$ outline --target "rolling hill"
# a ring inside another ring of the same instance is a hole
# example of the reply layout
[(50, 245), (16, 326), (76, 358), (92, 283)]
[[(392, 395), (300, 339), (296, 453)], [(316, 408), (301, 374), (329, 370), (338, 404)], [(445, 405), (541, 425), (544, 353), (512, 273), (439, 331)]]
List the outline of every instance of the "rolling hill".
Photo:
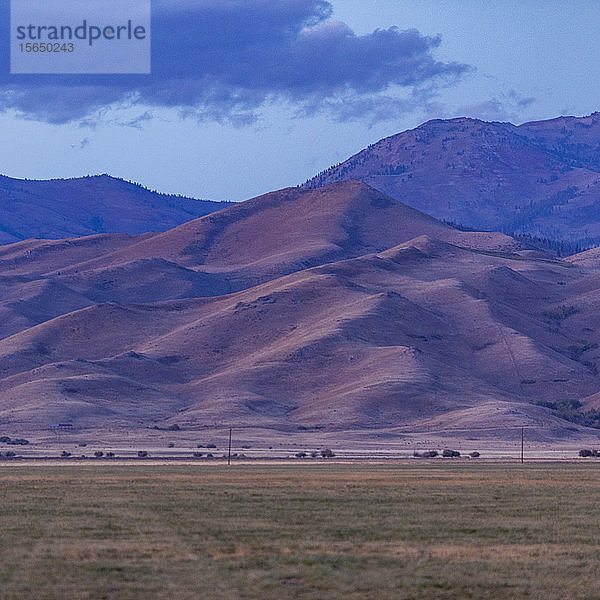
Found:
[(585, 247), (600, 244), (600, 112), (584, 117), (564, 117), (514, 126), (510, 123), (488, 122), (467, 118), (429, 121), (418, 127), (383, 139), (308, 181), (303, 187), (312, 188), (349, 179), (358, 179), (402, 202), (439, 219), (478, 229), (534, 236)]
[(581, 402), (585, 411), (599, 407), (600, 264), (591, 252), (562, 261), (502, 234), (460, 231), (392, 199), (356, 180), (313, 189), (284, 189), (238, 204), (163, 232), (134, 235), (99, 235), (67, 240), (28, 240), (0, 248), (0, 420), (4, 431), (41, 432), (57, 421), (96, 431), (138, 431), (175, 425), (190, 429), (219, 426), (271, 428), (281, 431), (340, 431), (451, 432), (455, 435), (503, 436), (503, 429), (525, 424), (541, 436), (561, 436), (579, 430), (542, 403)]

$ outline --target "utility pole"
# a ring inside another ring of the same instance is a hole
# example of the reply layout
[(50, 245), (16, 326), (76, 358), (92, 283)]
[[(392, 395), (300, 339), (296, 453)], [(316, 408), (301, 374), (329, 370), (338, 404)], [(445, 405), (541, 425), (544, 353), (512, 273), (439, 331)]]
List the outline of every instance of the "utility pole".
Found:
[(228, 467), (231, 463), (231, 453), (232, 433), (232, 428), (230, 428), (229, 436), (228, 455)]
[(524, 461), (524, 427), (521, 427), (521, 463), (525, 462)]

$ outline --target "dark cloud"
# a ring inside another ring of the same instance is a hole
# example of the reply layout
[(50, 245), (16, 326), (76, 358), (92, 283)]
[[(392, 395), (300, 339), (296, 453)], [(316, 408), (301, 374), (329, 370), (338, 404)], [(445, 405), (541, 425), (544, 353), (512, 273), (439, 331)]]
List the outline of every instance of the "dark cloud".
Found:
[[(362, 118), (377, 120), (414, 107), (420, 91), (454, 80), (469, 68), (465, 65), (437, 61), (431, 53), (440, 45), (440, 38), (424, 36), (415, 30), (380, 29), (366, 35), (357, 35), (346, 24), (330, 20), (333, 6), (325, 0), (154, 0), (153, 5), (152, 43), (152, 75), (126, 76), (6, 76), (0, 82), (0, 110), (14, 109), (24, 117), (55, 123), (87, 121), (101, 108), (116, 104), (128, 103), (142, 107), (173, 107), (190, 117), (245, 124), (256, 118), (257, 110), (267, 102), (281, 100), (291, 103), (305, 113), (329, 112), (339, 119)], [(395, 101), (389, 90), (405, 87), (414, 102)]]

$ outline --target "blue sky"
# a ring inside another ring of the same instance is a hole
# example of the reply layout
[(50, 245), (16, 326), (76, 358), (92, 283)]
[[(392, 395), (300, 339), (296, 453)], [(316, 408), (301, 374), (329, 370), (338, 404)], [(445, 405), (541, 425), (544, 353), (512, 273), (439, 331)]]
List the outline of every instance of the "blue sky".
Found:
[[(0, 149), (0, 173), (15, 177), (39, 178), (68, 177), (105, 172), (136, 181), (156, 190), (213, 199), (241, 200), (279, 188), (297, 184), (381, 138), (415, 126), (428, 119), (467, 116), (518, 123), (568, 114), (583, 115), (600, 109), (600, 45), (597, 34), (600, 27), (600, 2), (533, 0), (486, 2), (471, 0), (153, 0), (152, 76), (10, 76), (6, 56), (0, 67), (0, 124), (3, 134)], [(1, 0), (4, 17), (8, 3)]]

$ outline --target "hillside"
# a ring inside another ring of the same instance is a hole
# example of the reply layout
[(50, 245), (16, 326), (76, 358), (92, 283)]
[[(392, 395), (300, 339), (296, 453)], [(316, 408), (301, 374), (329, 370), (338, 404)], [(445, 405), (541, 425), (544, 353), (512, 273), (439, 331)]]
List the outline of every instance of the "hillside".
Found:
[(256, 198), (161, 233), (134, 236), (104, 235), (57, 241), (32, 240), (1, 247), (0, 419), (6, 432), (40, 432), (56, 421), (95, 431), (137, 431), (176, 424), (189, 429), (230, 425), (291, 431), (416, 431), (499, 437), (516, 425), (525, 425), (542, 437), (566, 435), (579, 429), (540, 404), (567, 399), (582, 402), (585, 410), (597, 408), (600, 386), (596, 365), (600, 359), (600, 264), (591, 257), (562, 261), (533, 251), (503, 234), (457, 231), (354, 180), (315, 190), (286, 189)]
[(311, 179), (304, 187), (311, 188), (349, 179), (358, 179), (402, 202), (437, 218), (477, 229), (530, 235), (587, 247), (600, 243), (600, 112), (583, 118), (565, 117), (515, 126), (509, 123), (488, 122), (467, 118), (430, 121), (416, 128), (381, 140), (348, 159)]
[(42, 238), (55, 239), (104, 233), (120, 233), (135, 234), (150, 231), (164, 231), (191, 219), (222, 209), (230, 204), (163, 194), (151, 191), (139, 185), (105, 175), (70, 179), (56, 179), (43, 181), (15, 179), (0, 175), (0, 245), (30, 238)]

